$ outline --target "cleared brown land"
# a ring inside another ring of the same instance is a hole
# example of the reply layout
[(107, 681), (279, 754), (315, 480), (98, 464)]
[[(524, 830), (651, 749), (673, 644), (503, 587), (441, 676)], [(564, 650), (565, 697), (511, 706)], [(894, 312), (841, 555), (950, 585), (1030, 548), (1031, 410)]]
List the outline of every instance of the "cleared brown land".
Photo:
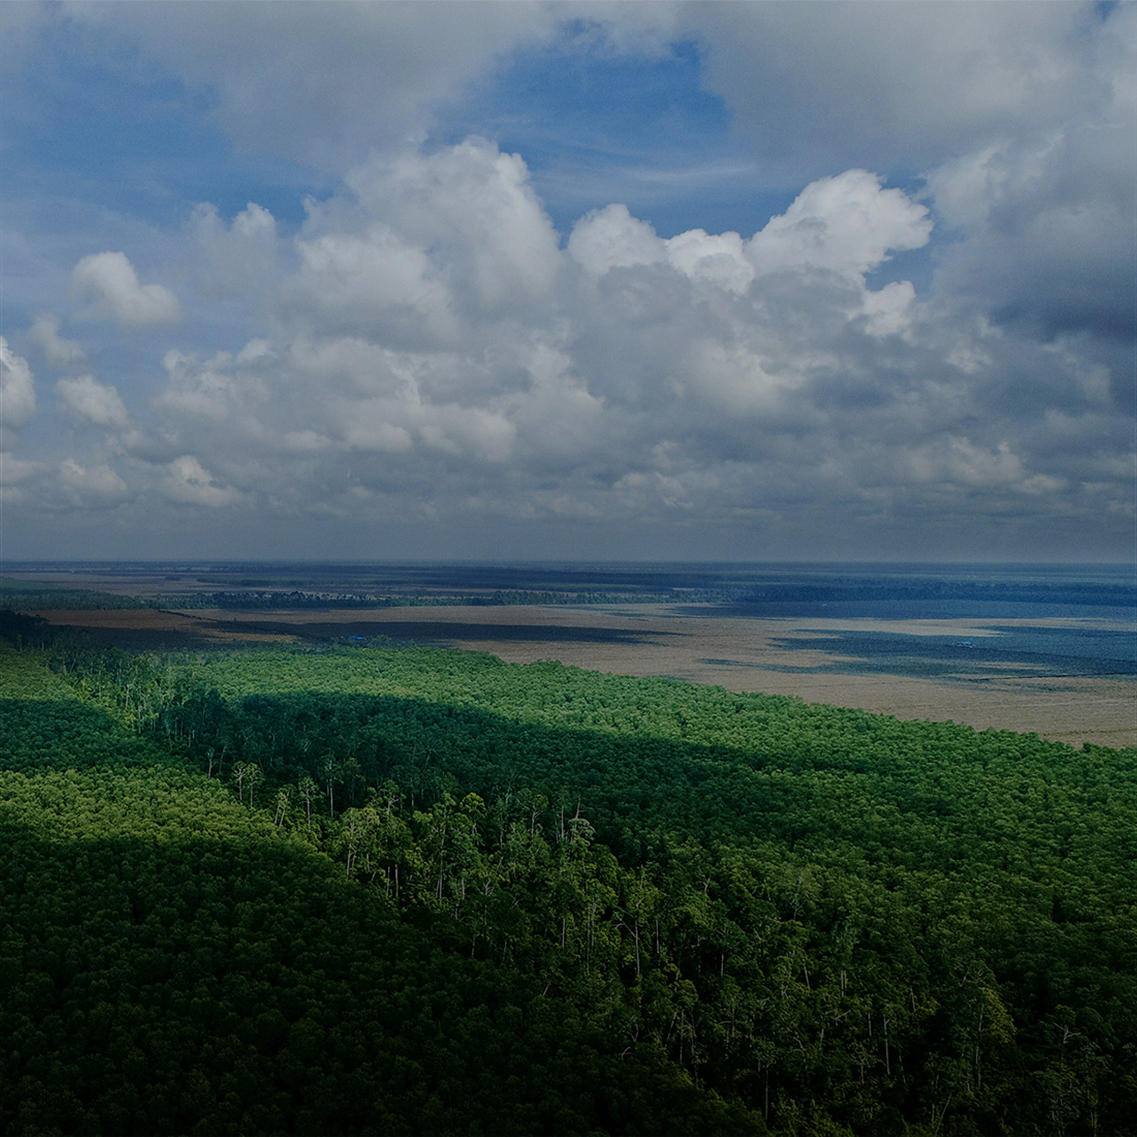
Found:
[[(857, 662), (826, 651), (807, 648), (808, 639), (842, 631), (887, 631), (975, 640), (996, 633), (981, 620), (916, 620), (910, 621), (740, 618), (682, 613), (666, 605), (579, 607), (415, 607), (355, 610), (159, 612), (150, 610), (42, 612), (52, 623), (85, 627), (102, 640), (136, 648), (221, 646), (227, 644), (386, 635), (425, 644), (485, 651), (511, 662), (553, 660), (588, 669), (637, 676), (665, 675), (737, 691), (760, 691), (913, 719), (950, 720), (975, 726), (1037, 733), (1042, 737), (1077, 744), (1137, 746), (1137, 684), (1118, 679), (971, 675), (963, 671), (938, 680), (899, 675), (816, 672), (798, 669)], [(802, 645), (791, 649), (774, 642), (789, 638)], [(1015, 625), (1015, 620), (998, 620), (1000, 627)], [(1056, 628), (1075, 621), (1050, 621)]]
[(292, 642), (298, 637), (288, 632), (266, 632), (241, 624), (227, 626), (225, 622), (194, 614), (148, 609), (102, 610), (29, 610), (29, 614), (43, 617), (54, 626), (67, 626), (85, 629), (96, 641), (132, 650), (192, 649), (214, 646), (236, 646), (242, 643), (261, 642)]

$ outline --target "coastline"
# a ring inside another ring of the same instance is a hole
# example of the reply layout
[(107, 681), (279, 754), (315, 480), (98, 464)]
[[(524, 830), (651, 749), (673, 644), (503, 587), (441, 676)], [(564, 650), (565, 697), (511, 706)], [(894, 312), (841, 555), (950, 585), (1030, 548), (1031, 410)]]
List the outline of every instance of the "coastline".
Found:
[(722, 616), (710, 605), (699, 615), (690, 605), (618, 604), (585, 606), (514, 605), (245, 611), (205, 609), (183, 612), (153, 610), (41, 611), (51, 624), (84, 627), (102, 641), (138, 649), (222, 647), (303, 639), (323, 641), (384, 636), (437, 646), (488, 652), (508, 662), (551, 660), (586, 669), (641, 677), (662, 676), (744, 692), (763, 692), (908, 719), (960, 722), (977, 728), (1020, 731), (1073, 745), (1137, 746), (1134, 678), (1104, 675), (1048, 674), (1046, 669), (984, 661), (981, 667), (949, 664), (933, 677), (901, 673), (905, 661), (877, 661), (831, 648), (836, 635), (915, 636), (914, 642), (984, 643), (1015, 629), (1049, 627), (1059, 633), (1091, 627), (1127, 632), (1124, 622), (1102, 618), (891, 620), (860, 618)]

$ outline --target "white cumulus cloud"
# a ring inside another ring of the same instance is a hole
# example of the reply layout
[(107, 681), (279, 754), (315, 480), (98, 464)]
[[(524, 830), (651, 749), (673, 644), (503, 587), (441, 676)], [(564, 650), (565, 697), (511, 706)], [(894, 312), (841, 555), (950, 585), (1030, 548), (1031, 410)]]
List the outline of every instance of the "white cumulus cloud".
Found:
[(182, 455), (167, 465), (162, 481), (162, 492), (171, 500), (177, 503), (217, 508), (233, 504), (238, 498), (237, 492), (231, 488), (217, 485), (212, 474), (205, 469), (197, 458), (191, 455)]
[(189, 234), (198, 254), (198, 287), (203, 295), (230, 297), (262, 288), (273, 276), (278, 249), (279, 239), (276, 220), (270, 211), (252, 201), (227, 224), (222, 218), (216, 207), (209, 203), (201, 203), (195, 208), (188, 227)]
[(26, 360), (11, 350), (5, 338), (0, 337), (0, 410), (0, 429), (9, 430), (21, 427), (36, 409), (36, 398), (33, 374)]
[(774, 217), (748, 243), (747, 250), (758, 273), (766, 274), (788, 269), (824, 269), (840, 275), (862, 276), (886, 260), (890, 251), (918, 249), (927, 244), (933, 228), (927, 208), (913, 201), (899, 189), (882, 189), (880, 176), (861, 170), (850, 170), (838, 176), (822, 178), (805, 187), (784, 214)]
[(63, 339), (58, 335), (61, 324), (59, 317), (51, 313), (42, 313), (37, 315), (28, 333), (28, 339), (41, 350), (47, 363), (52, 366), (66, 367), (85, 364), (86, 357), (81, 345), (74, 341)]
[(176, 296), (161, 284), (141, 284), (133, 265), (123, 252), (104, 252), (83, 257), (73, 270), (71, 280), (73, 292), (87, 302), (86, 316), (110, 319), (125, 327), (140, 327), (173, 323), (181, 319), (182, 311)]
[(568, 251), (573, 258), (593, 274), (599, 276), (613, 268), (639, 266), (667, 261), (666, 243), (657, 236), (650, 223), (632, 217), (626, 204), (616, 203), (590, 213), (578, 221), (572, 231), (568, 244)]
[(0, 470), (3, 476), (2, 481), (5, 487), (36, 476), (42, 472), (44, 468), (43, 463), (37, 461), (20, 459), (10, 452), (0, 451)]
[(475, 138), (429, 155), (408, 155), (391, 162), (377, 161), (347, 179), (365, 208), (386, 212), (402, 238), (426, 251), (442, 271), (455, 299), (482, 312), (500, 311), (506, 305), (526, 307), (547, 297), (552, 286), (558, 261), (558, 236), (529, 182), (528, 167), (519, 155), (502, 153), (494, 144)]
[(71, 413), (97, 426), (109, 429), (126, 430), (130, 425), (130, 416), (117, 390), (113, 385), (103, 383), (88, 374), (72, 379), (61, 379), (56, 385), (56, 391), (66, 409)]
[[(753, 236), (693, 229), (666, 239), (619, 202), (581, 217), (563, 249), (519, 158), (473, 140), (427, 154), (407, 152), (367, 161), (288, 238), (254, 210), (242, 222), (273, 243), (273, 268), (248, 277), (249, 301), (268, 313), (257, 334), (213, 353), (171, 348), (148, 408), (155, 421), (143, 439), (114, 388), (85, 375), (56, 385), (62, 404), (86, 421), (120, 431), (118, 443), (149, 478), (135, 478), (141, 498), (199, 506), (236, 526), (240, 505), (285, 524), (303, 516), (350, 520), (359, 533), (383, 525), (531, 524), (758, 526), (817, 531), (817, 516), (830, 516), (826, 532), (966, 501), (995, 518), (1030, 510), (1105, 508), (1119, 496), (1106, 476), (1079, 490), (1076, 453), (1102, 449), (1102, 370), (979, 320), (962, 321), (904, 279), (869, 288), (869, 276), (895, 252), (925, 246), (933, 225), (928, 207), (861, 168), (815, 180)], [(94, 453), (73, 459), (110, 506), (120, 493)], [(195, 248), (208, 228), (223, 248), (237, 248), (236, 225), (199, 211)], [(1018, 427), (1000, 409), (1029, 397), (1038, 408), (1029, 427)]]
[(58, 473), (59, 483), (73, 505), (83, 508), (111, 507), (118, 504), (131, 496), (129, 488), (123, 479), (105, 463), (84, 465), (74, 459), (67, 459), (60, 464)]

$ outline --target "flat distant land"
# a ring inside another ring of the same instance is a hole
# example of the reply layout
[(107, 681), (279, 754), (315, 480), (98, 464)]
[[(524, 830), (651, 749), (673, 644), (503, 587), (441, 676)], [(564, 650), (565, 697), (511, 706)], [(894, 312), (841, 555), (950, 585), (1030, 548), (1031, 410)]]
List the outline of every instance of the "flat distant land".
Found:
[[(761, 570), (622, 569), (512, 570), (464, 567), (311, 570), (311, 566), (228, 566), (224, 569), (170, 572), (167, 566), (102, 566), (5, 573), (5, 588), (86, 589), (143, 599), (162, 608), (78, 610), (24, 606), (54, 624), (87, 628), (98, 640), (137, 650), (190, 649), (276, 642), (365, 642), (375, 637), (434, 646), (485, 651), (511, 662), (554, 660), (582, 668), (635, 676), (666, 676), (741, 692), (760, 691), (913, 719), (950, 720), (976, 727), (1022, 731), (1077, 745), (1137, 746), (1137, 632), (1122, 576), (1089, 581), (1073, 572), (952, 572), (765, 568)], [(395, 606), (369, 606), (378, 588)], [(516, 602), (539, 592), (543, 604)], [(219, 596), (225, 607), (206, 607)], [(585, 594), (594, 602), (572, 603)]]

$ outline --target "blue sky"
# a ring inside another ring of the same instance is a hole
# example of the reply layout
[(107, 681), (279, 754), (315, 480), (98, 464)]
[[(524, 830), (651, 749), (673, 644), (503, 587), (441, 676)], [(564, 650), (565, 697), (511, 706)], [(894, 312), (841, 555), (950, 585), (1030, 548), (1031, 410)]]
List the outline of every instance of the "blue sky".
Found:
[(4, 558), (239, 557), (453, 558), (1130, 560), (1134, 551), (1135, 13), (1133, 4), (565, 3), (362, 4), (7, 4), (0, 7), (0, 274), (4, 363), (0, 470)]
[(650, 217), (657, 232), (665, 238), (697, 227), (715, 233), (731, 229), (750, 234), (791, 203), (798, 187), (762, 184), (761, 167), (750, 146), (731, 129), (731, 113), (722, 97), (703, 88), (699, 46), (690, 40), (675, 42), (667, 53), (654, 57), (617, 55), (589, 50), (589, 36), (579, 25), (542, 50), (518, 54), (507, 66), (471, 84), (463, 100), (447, 108), (433, 136), (438, 144), (455, 144), (473, 132), (494, 139), (502, 149), (524, 155), (533, 183), (558, 230), (567, 234), (580, 215), (619, 199), (638, 216)]

